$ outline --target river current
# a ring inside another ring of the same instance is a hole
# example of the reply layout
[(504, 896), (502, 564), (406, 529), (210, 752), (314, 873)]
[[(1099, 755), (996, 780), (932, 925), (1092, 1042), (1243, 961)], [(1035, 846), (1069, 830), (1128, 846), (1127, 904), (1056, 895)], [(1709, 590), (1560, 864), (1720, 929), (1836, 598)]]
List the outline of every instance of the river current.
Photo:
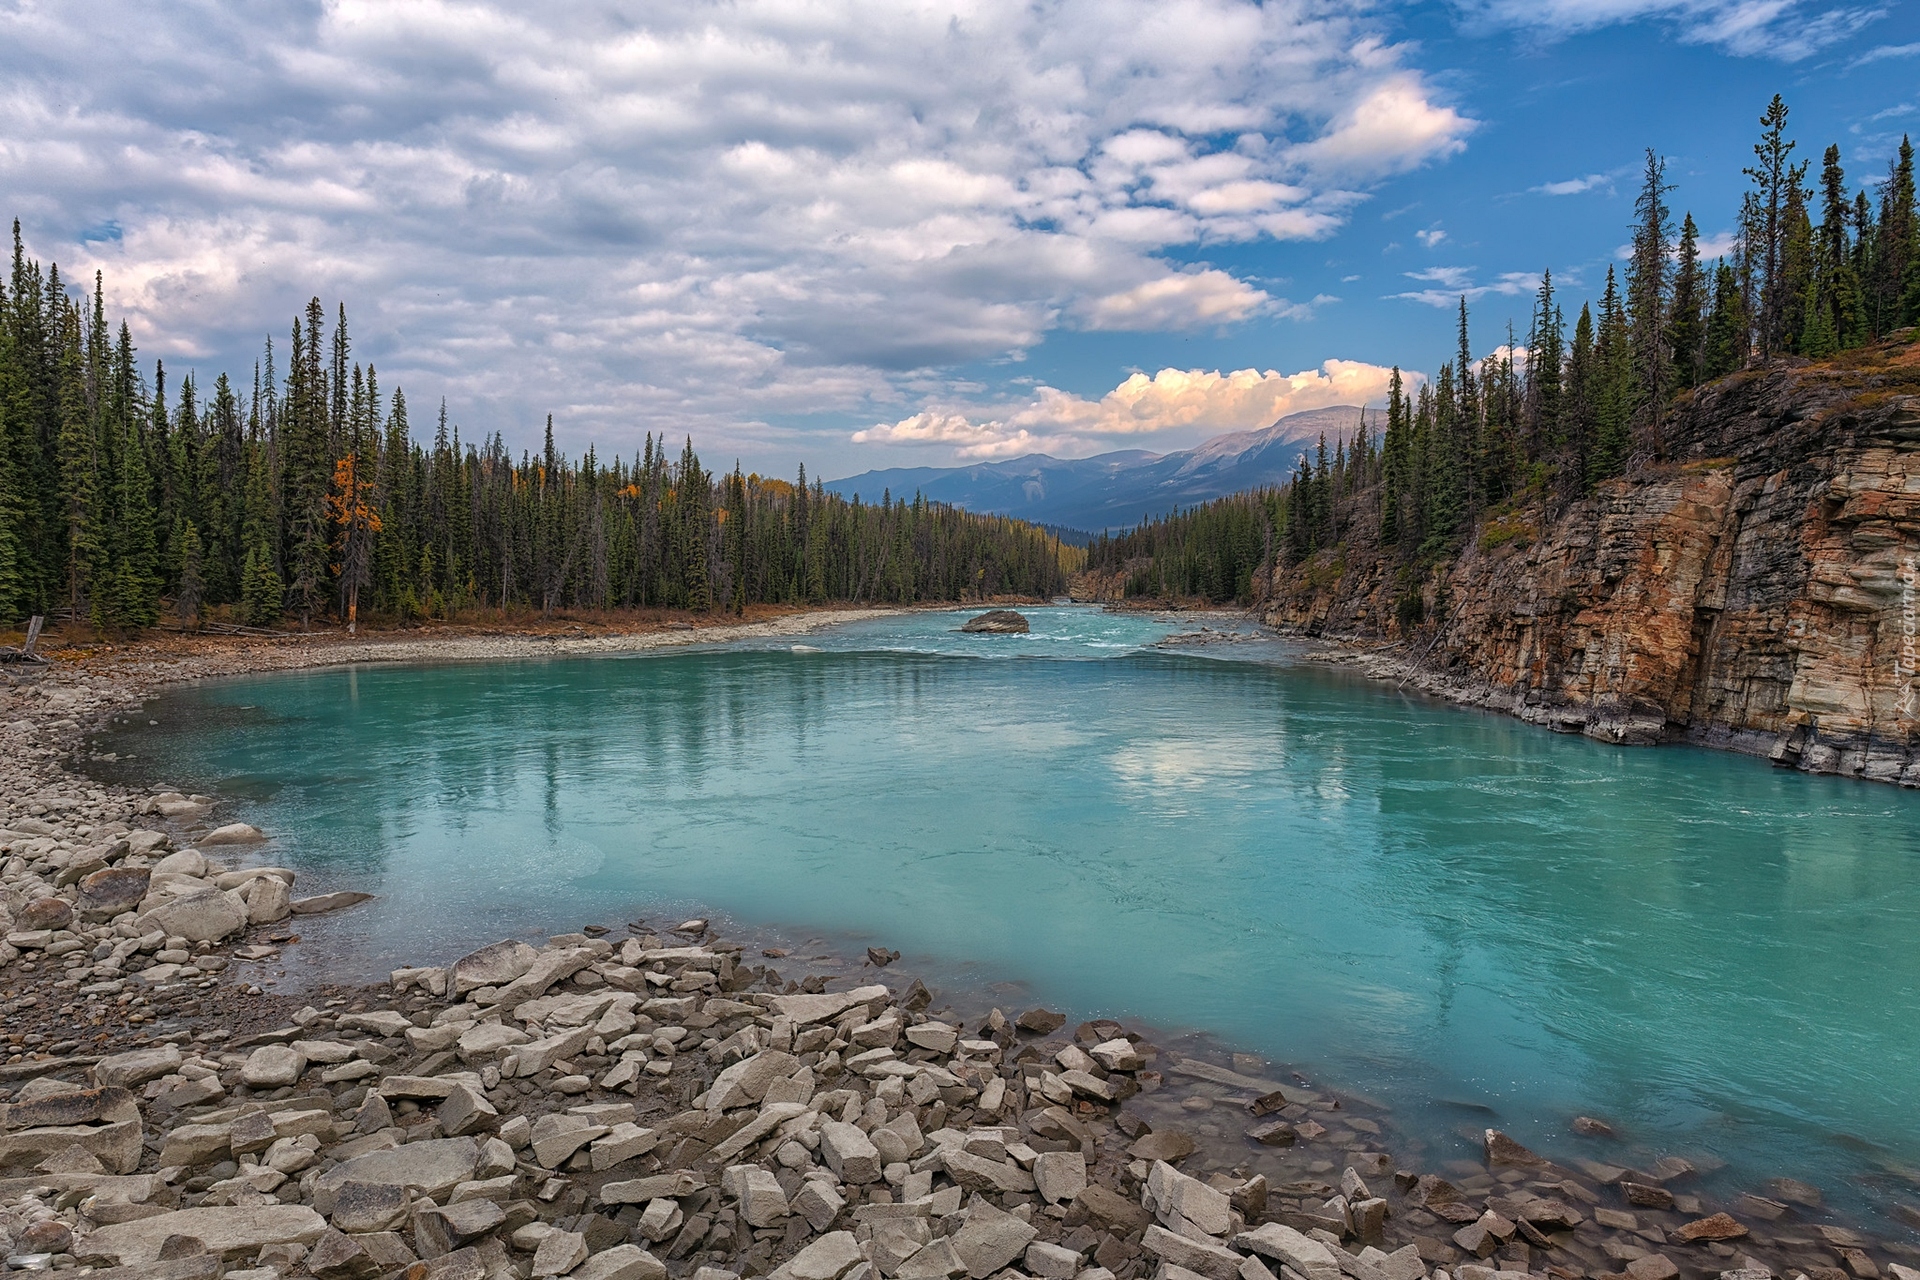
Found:
[[(899, 948), (912, 970), (956, 984), (1021, 983), (1020, 999), (1211, 1035), (1315, 1081), (1381, 1101), (1430, 1159), (1467, 1152), (1468, 1135), (1494, 1123), (1547, 1153), (1627, 1163), (1680, 1154), (1730, 1188), (1792, 1174), (1861, 1209), (1920, 1200), (1920, 796), (1687, 747), (1617, 748), (1450, 706), (1308, 662), (1279, 640), (1157, 647), (1191, 622), (1066, 607), (1033, 610), (1030, 637), (962, 636), (956, 612), (884, 616), (795, 640), (617, 656), (335, 669), (222, 681), (168, 693), (100, 743), (123, 757), (114, 771), (232, 798), (223, 810), (276, 833), (269, 857), (301, 871), (301, 888), (364, 887), (379, 901), (302, 928), (362, 974), (453, 957), (498, 937), (711, 911), (745, 928)], [(1623, 1137), (1601, 1147), (1567, 1133), (1575, 1113), (1605, 1118)]]

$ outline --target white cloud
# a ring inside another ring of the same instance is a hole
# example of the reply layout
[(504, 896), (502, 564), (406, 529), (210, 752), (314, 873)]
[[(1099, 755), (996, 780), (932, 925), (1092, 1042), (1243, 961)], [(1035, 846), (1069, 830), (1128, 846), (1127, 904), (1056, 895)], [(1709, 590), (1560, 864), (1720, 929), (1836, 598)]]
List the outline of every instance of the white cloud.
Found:
[(1551, 40), (1623, 23), (1650, 20), (1672, 26), (1684, 42), (1715, 46), (1735, 56), (1764, 56), (1787, 62), (1797, 62), (1850, 37), (1888, 12), (1884, 6), (1806, 4), (1798, 0), (1459, 0), (1463, 9), (1487, 22), (1531, 31)]
[(1490, 296), (1521, 296), (1537, 292), (1541, 282), (1540, 274), (1529, 272), (1503, 272), (1487, 284), (1474, 284), (1474, 267), (1436, 267), (1421, 271), (1404, 273), (1412, 280), (1434, 283), (1439, 287), (1398, 293), (1389, 296), (1440, 308), (1453, 308), (1464, 297), (1469, 303)]
[(1901, 45), (1886, 45), (1875, 47), (1856, 59), (1853, 65), (1857, 66), (1887, 59), (1920, 56), (1920, 42)]
[(1696, 251), (1699, 259), (1704, 263), (1709, 263), (1714, 259), (1731, 257), (1738, 244), (1738, 232), (1728, 231), (1717, 235), (1701, 237), (1696, 243)]
[(1616, 173), (1595, 173), (1572, 179), (1549, 182), (1529, 189), (1530, 193), (1557, 197), (1581, 194), (1604, 186), (1611, 193)]
[(1209, 244), (1318, 239), (1336, 231), (1373, 181), (1458, 151), (1475, 123), (1440, 100), (1363, 9), (1315, 0), (964, 0), (956, 6), (859, 0), (813, 8), (779, 0), (546, 9), (486, 0), (265, 0), (246, 6), (47, 0), (0, 7), (0, 183), (25, 221), (31, 248), (79, 279), (103, 267), (114, 307), (130, 313), (143, 355), (243, 372), (264, 332), (280, 336), (309, 294), (347, 301), (362, 355), (419, 395), (449, 391), (468, 427), (523, 429), (551, 409), (569, 438), (629, 447), (642, 429), (693, 430), (719, 444), (766, 443), (777, 415), (870, 415), (954, 364), (1023, 356), (1059, 327), (1176, 329), (1301, 311), (1223, 268), (1182, 266), (1170, 251)]
[(1189, 442), (1196, 437), (1264, 427), (1286, 414), (1334, 405), (1376, 403), (1385, 397), (1391, 370), (1368, 363), (1335, 359), (1292, 375), (1249, 369), (1227, 372), (1166, 368), (1151, 377), (1137, 372), (1096, 401), (1043, 385), (1025, 403), (1000, 406), (997, 410), (929, 409), (890, 424), (879, 424), (853, 434), (855, 444), (954, 445), (955, 456), (964, 459), (1006, 457), (1040, 450), (1068, 457), (1114, 447), (1119, 442), (1158, 435), (1177, 436)]
[(1436, 227), (1416, 231), (1415, 235), (1423, 247), (1432, 249), (1438, 246), (1448, 238), (1448, 233), (1443, 229)]

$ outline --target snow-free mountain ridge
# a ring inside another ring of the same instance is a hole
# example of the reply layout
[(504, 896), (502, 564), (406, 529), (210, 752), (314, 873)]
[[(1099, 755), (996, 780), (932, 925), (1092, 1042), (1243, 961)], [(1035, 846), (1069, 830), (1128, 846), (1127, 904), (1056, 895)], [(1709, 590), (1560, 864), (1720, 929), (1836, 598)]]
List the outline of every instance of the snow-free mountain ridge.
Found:
[(1336, 406), (1290, 414), (1263, 429), (1218, 435), (1191, 449), (1159, 454), (1141, 450), (1122, 450), (1080, 459), (1058, 459), (1044, 453), (955, 467), (891, 468), (826, 482), (826, 489), (874, 502), (887, 490), (898, 499), (915, 494), (978, 513), (1005, 514), (1039, 524), (1094, 533), (1131, 528), (1142, 520), (1225, 495), (1283, 482), (1292, 476), (1302, 451), (1313, 448), (1324, 432), (1329, 446), (1351, 437), (1360, 423), (1360, 406)]

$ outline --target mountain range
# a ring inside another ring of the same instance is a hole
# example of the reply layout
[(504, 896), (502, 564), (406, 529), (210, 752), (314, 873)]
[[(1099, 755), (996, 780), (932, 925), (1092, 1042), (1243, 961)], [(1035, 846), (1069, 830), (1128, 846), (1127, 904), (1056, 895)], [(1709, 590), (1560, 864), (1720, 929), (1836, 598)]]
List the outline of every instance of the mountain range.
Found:
[(1360, 406), (1335, 406), (1290, 414), (1262, 429), (1218, 435), (1191, 449), (1162, 454), (1128, 449), (1079, 459), (1060, 459), (1044, 454), (952, 467), (891, 468), (826, 482), (826, 489), (872, 501), (887, 491), (902, 499), (915, 493), (974, 512), (1007, 515), (1054, 528), (1067, 541), (1082, 541), (1075, 536), (1130, 528), (1146, 518), (1237, 492), (1281, 483), (1291, 477), (1303, 450), (1312, 449), (1324, 432), (1329, 444), (1351, 437), (1360, 420)]

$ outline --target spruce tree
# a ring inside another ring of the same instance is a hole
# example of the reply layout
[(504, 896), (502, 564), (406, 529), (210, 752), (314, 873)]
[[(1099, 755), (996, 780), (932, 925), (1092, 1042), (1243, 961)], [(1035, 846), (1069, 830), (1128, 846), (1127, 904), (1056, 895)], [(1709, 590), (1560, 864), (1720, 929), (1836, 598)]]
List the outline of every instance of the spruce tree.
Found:
[(187, 521), (180, 540), (181, 560), (179, 579), (175, 594), (176, 613), (182, 625), (190, 629), (197, 629), (204, 595), (204, 584), (202, 576), (203, 546), (198, 532), (192, 521)]
[(1816, 310), (1820, 313), (1820, 322), (1830, 331), (1835, 348), (1859, 346), (1868, 339), (1868, 326), (1849, 236), (1849, 223), (1854, 209), (1847, 195), (1838, 145), (1830, 145), (1824, 154), (1821, 181), (1821, 222), (1816, 239), (1815, 269), (1817, 280)]
[(1762, 359), (1769, 359), (1785, 345), (1787, 301), (1782, 279), (1789, 189), (1798, 187), (1790, 157), (1796, 144), (1784, 136), (1789, 110), (1780, 95), (1776, 93), (1761, 118), (1762, 138), (1754, 147), (1757, 163), (1743, 170), (1753, 182), (1755, 199), (1749, 212), (1751, 224), (1742, 229), (1748, 243), (1749, 267), (1758, 278), (1758, 345)]
[(1594, 347), (1594, 439), (1588, 463), (1589, 484), (1617, 475), (1623, 470), (1631, 447), (1631, 424), (1636, 388), (1629, 327), (1619, 297), (1614, 270), (1609, 267)]
[(1707, 282), (1699, 260), (1697, 228), (1690, 212), (1684, 216), (1677, 252), (1669, 329), (1674, 371), (1674, 384), (1677, 389), (1691, 388), (1700, 382), (1702, 370)]
[(1916, 262), (1916, 222), (1914, 152), (1910, 139), (1905, 135), (1882, 188), (1878, 223), (1874, 233), (1874, 251), (1868, 300), (1872, 332), (1882, 336), (1907, 324), (1920, 323), (1920, 297), (1915, 298), (1916, 307), (1909, 309), (1908, 299)]
[(1628, 270), (1626, 308), (1634, 387), (1632, 420), (1634, 432), (1656, 458), (1664, 455), (1664, 418), (1671, 378), (1671, 358), (1668, 329), (1670, 221), (1664, 195), (1672, 189), (1665, 181), (1665, 163), (1651, 147), (1646, 153), (1642, 188), (1636, 202), (1636, 216)]
[(1745, 363), (1750, 325), (1746, 316), (1736, 274), (1732, 265), (1722, 260), (1717, 263), (1714, 274), (1712, 307), (1705, 335), (1702, 360), (1702, 380), (1711, 381), (1742, 368)]
[(1529, 456), (1540, 457), (1557, 442), (1561, 434), (1562, 391), (1565, 335), (1562, 317), (1554, 296), (1551, 272), (1544, 269), (1532, 312), (1526, 380), (1526, 407), (1527, 427), (1525, 445)]

